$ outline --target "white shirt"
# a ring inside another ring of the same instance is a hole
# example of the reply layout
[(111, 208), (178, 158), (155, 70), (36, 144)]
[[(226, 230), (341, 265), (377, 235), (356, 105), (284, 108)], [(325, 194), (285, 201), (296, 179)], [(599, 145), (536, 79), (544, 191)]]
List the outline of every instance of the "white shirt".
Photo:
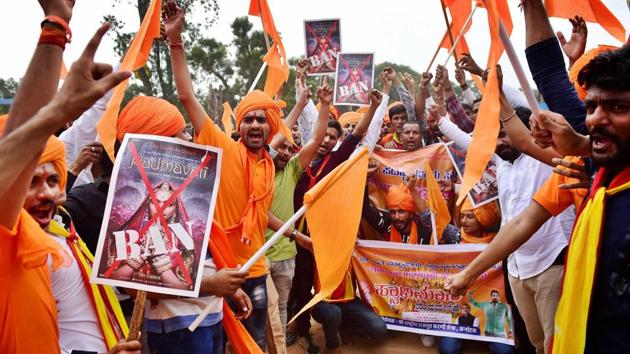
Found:
[[(508, 271), (514, 278), (526, 279), (538, 275), (551, 266), (558, 255), (568, 244), (575, 215), (573, 209), (568, 209), (556, 217), (551, 218), (526, 242), (508, 257)], [(521, 213), (530, 204), (535, 193), (550, 176), (552, 172), (551, 167), (538, 161), (527, 155), (521, 154), (513, 163), (503, 160), (494, 154), (492, 158), (497, 165), (497, 183), (503, 225)], [(462, 131), (452, 122), (448, 119), (442, 118), (438, 125), (441, 132), (461, 147), (467, 150), (469, 144), (472, 139), (469, 135)]]
[[(96, 313), (92, 305), (89, 294), (86, 288), (77, 262), (73, 259), (72, 264), (68, 267), (61, 267), (53, 272), (49, 264), (49, 268), (51, 276), (51, 284), (57, 307), (58, 314), (59, 338), (61, 353), (68, 354), (75, 350), (88, 351), (102, 353), (108, 352), (100, 327)], [(68, 254), (73, 254), (64, 238), (51, 235), (51, 237), (61, 245)]]

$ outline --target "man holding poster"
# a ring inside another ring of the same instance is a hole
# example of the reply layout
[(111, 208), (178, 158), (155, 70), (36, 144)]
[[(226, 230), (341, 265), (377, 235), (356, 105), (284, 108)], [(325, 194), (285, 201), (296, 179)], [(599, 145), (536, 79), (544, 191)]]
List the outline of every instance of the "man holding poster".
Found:
[(370, 103), (369, 96), (369, 92), (373, 85), (374, 67), (374, 53), (362, 54), (357, 54), (339, 53), (336, 72), (337, 78), (335, 85), (334, 105), (366, 106)]
[(340, 19), (332, 19), (330, 20), (320, 20), (304, 21), (305, 35), (306, 57), (310, 64), (308, 75), (334, 74), (337, 64), (337, 58), (338, 54), (341, 50)]

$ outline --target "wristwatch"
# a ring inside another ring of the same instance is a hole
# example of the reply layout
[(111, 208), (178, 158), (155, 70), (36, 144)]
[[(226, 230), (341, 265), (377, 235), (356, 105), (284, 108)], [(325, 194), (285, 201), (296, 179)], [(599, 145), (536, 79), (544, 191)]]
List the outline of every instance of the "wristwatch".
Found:
[(297, 229), (294, 228), (289, 237), (291, 242), (294, 242), (296, 239), (298, 233)]

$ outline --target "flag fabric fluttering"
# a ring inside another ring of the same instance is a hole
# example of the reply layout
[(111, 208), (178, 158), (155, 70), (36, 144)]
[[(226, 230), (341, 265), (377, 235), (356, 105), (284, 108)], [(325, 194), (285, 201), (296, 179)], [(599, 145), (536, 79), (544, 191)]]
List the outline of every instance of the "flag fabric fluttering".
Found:
[(545, 7), (549, 17), (554, 17), (567, 19), (572, 18), (577, 15), (583, 17), (585, 21), (599, 24), (611, 35), (624, 44), (626, 40), (626, 30), (622, 24), (601, 0), (545, 0)]
[(249, 11), (249, 15), (256, 16), (261, 18), (264, 32), (268, 34), (272, 41), (268, 51), (263, 60), (267, 63), (268, 67), (267, 77), (263, 91), (272, 97), (276, 95), (282, 86), (289, 79), (289, 67), (284, 46), (275, 25), (267, 0), (251, 0)]
[(428, 195), (428, 200), (429, 208), (435, 219), (435, 240), (440, 240), (444, 231), (451, 220), (451, 216), (444, 198), (441, 192), (440, 187), (434, 175), (428, 160), (425, 163), (425, 170)]
[[(368, 150), (364, 147), (348, 160), (341, 164), (308, 191), (304, 198), (304, 203), (307, 207), (306, 218), (313, 245), (313, 250), (320, 286), (320, 290), (307, 305), (296, 314), (294, 319), (314, 305), (330, 296), (343, 280), (346, 274), (354, 247), (361, 216), (363, 196), (369, 157)], [(331, 205), (335, 205), (336, 212), (331, 213)]]
[[(140, 28), (136, 34), (122, 60), (119, 70), (124, 71), (134, 71), (143, 67), (147, 60), (155, 38), (160, 38), (160, 25), (162, 2), (161, 0), (152, 0), (141, 24)], [(128, 85), (128, 80), (125, 80), (114, 88), (112, 96), (102, 117), (97, 125), (98, 134), (105, 149), (112, 161), (114, 160), (114, 146), (116, 139), (116, 124), (118, 115), (125, 91)]]
[(224, 102), (223, 105), (224, 110), (223, 112), (221, 121), (225, 130), (226, 135), (231, 136), (234, 129), (233, 123), (232, 121), (233, 111), (231, 107), (228, 102)]
[[(462, 37), (456, 47), (456, 51), (457, 55), (461, 55), (463, 53), (470, 53), (470, 51), (466, 41), (465, 36), (472, 24), (470, 20), (464, 29), (464, 26), (468, 17), (472, 11), (472, 3), (467, 0), (447, 0), (442, 3), (448, 8), (451, 18), (450, 30), (454, 41), (461, 34)], [(452, 47), (451, 38), (449, 39), (448, 28), (439, 46), (450, 51)]]

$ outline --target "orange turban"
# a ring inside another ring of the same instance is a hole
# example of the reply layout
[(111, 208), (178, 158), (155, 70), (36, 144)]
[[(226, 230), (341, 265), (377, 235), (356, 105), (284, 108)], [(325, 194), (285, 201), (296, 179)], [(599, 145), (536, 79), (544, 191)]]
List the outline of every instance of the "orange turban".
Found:
[[(236, 129), (239, 130), (241, 121), (248, 112), (255, 110), (264, 110), (270, 127), (270, 131), (266, 143), (268, 144), (276, 133), (280, 130), (281, 122), (279, 105), (270, 96), (259, 90), (254, 90), (246, 95), (239, 103), (236, 107), (235, 112)], [(287, 138), (291, 137), (290, 130), (287, 137), (286, 132), (282, 132)]]
[(463, 204), (461, 208), (462, 211), (471, 211), (474, 213), (475, 217), (479, 223), (483, 228), (487, 228), (495, 225), (501, 221), (501, 215), (498, 207), (495, 202), (488, 203), (474, 209), (472, 205), (469, 198), (465, 198), (465, 202)]
[[(335, 120), (338, 120), (339, 118), (339, 112), (335, 106), (331, 105), (330, 106), (329, 111), (332, 116), (333, 116)], [(316, 108), (319, 111), (321, 107), (321, 103), (317, 103)]]
[(369, 112), (368, 111), (368, 107), (366, 106), (365, 106), (358, 108), (356, 111), (356, 113), (361, 113), (361, 114)]
[(599, 45), (599, 46), (590, 50), (586, 52), (574, 63), (569, 72), (569, 79), (574, 86), (579, 98), (583, 101), (585, 98), (587, 93), (585, 88), (581, 86), (578, 82), (578, 76), (580, 72), (589, 62), (600, 54), (609, 51), (618, 49), (618, 47), (603, 45)]
[(185, 119), (176, 106), (163, 99), (149, 96), (138, 96), (131, 100), (121, 112), (117, 118), (116, 136), (119, 141), (122, 141), (126, 133), (135, 134), (147, 134), (171, 137), (183, 131), (185, 127)]
[[(61, 188), (65, 191), (67, 179), (66, 149), (64, 143), (55, 136), (50, 136), (40, 158), (38, 164), (43, 164), (49, 162), (53, 164), (55, 169), (58, 174), (60, 179), (59, 183)], [(9, 115), (4, 115), (0, 116), (0, 136), (3, 135), (5, 125)]]
[(342, 127), (342, 128), (347, 124), (357, 124), (361, 118), (363, 114), (356, 112), (346, 112), (339, 117), (338, 121)]
[(415, 212), (416, 208), (415, 205), (414, 200), (407, 186), (403, 183), (397, 186), (391, 185), (387, 193), (386, 200), (386, 204), (389, 209), (400, 209), (411, 212)]

